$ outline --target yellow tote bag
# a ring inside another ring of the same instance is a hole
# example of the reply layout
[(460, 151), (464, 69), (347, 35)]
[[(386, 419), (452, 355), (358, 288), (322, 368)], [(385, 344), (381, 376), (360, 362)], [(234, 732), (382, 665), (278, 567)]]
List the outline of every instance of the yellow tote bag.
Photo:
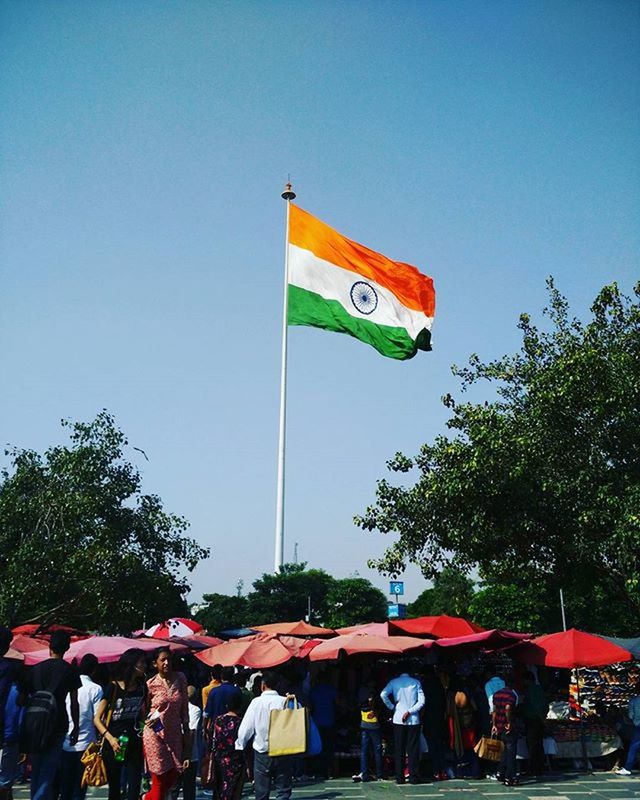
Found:
[(307, 733), (308, 729), (307, 710), (299, 705), (295, 697), (291, 696), (287, 698), (291, 703), (293, 707), (286, 707), (282, 709), (274, 709), (270, 710), (269, 734), (269, 745), (268, 756), (294, 755), (304, 753), (307, 748)]

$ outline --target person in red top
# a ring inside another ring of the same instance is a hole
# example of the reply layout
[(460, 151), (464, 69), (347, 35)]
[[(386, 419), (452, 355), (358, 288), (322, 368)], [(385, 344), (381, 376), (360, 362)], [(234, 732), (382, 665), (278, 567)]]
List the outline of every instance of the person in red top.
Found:
[(506, 786), (517, 786), (516, 769), (517, 741), (517, 734), (515, 716), (515, 710), (517, 702), (517, 696), (513, 688), (513, 677), (507, 675), (505, 687), (495, 692), (493, 699), (492, 735), (496, 736), (503, 742), (504, 746), (498, 770), (498, 774)]

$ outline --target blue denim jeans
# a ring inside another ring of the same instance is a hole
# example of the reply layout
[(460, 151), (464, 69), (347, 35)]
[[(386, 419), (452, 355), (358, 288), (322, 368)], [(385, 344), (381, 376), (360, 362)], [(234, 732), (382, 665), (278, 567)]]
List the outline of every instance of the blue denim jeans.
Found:
[(53, 800), (53, 786), (60, 764), (65, 735), (61, 734), (48, 749), (40, 753), (31, 754), (31, 777), (30, 784), (31, 800)]
[(625, 768), (630, 771), (634, 769), (635, 761), (640, 748), (640, 726), (634, 726), (633, 733), (630, 742), (630, 746), (625, 764)]
[(368, 755), (369, 743), (371, 743), (375, 760), (376, 777), (380, 779), (383, 775), (382, 750), (382, 740), (380, 728), (361, 728), (361, 759), (360, 768), (362, 780), (366, 780), (369, 776), (368, 763)]

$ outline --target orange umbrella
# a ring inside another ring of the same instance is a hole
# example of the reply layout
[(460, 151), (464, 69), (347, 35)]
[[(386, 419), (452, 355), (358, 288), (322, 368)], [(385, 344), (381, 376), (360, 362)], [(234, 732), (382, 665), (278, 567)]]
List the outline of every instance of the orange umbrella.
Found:
[(309, 651), (311, 642), (290, 636), (280, 636), (261, 633), (256, 635), (235, 640), (231, 640), (207, 649), (195, 654), (197, 658), (207, 665), (212, 666), (219, 664), (223, 666), (243, 666), (262, 669), (276, 666), (296, 657), (303, 658)]
[(303, 637), (304, 636), (326, 636), (335, 634), (335, 630), (312, 625), (302, 620), (294, 622), (290, 622), (274, 623), (257, 626), (249, 626), (254, 630), (266, 633)]
[(447, 615), (425, 616), (412, 619), (390, 621), (390, 627), (392, 631), (415, 636), (431, 636), (437, 638), (447, 638), (467, 635), (484, 631), (483, 628), (461, 617), (455, 617)]
[(391, 637), (379, 636), (374, 634), (360, 633), (353, 633), (338, 636), (320, 643), (311, 651), (309, 657), (313, 661), (337, 659), (341, 651), (349, 655), (369, 653), (390, 654), (400, 654), (413, 649), (431, 647), (435, 642), (412, 637), (399, 636)]

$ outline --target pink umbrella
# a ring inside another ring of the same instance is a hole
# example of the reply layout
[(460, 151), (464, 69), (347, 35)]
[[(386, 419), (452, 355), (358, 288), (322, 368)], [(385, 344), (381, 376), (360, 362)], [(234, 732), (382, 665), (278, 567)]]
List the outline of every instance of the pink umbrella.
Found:
[[(95, 637), (73, 643), (63, 658), (70, 663), (74, 659), (80, 660), (86, 654), (90, 653), (96, 656), (100, 663), (112, 663), (117, 661), (124, 652), (132, 648), (139, 649), (149, 653), (161, 646), (167, 646), (173, 651), (185, 651), (189, 648), (182, 644), (168, 643), (161, 644), (157, 641), (141, 639), (132, 639), (124, 637)], [(36, 664), (49, 658), (48, 648), (24, 654), (26, 666)]]
[(386, 622), (377, 623), (373, 622), (336, 629), (336, 632), (341, 635), (353, 633), (363, 633), (372, 634), (385, 637), (390, 635), (389, 621)]
[(173, 637), (193, 636), (193, 635), (204, 631), (203, 626), (197, 622), (193, 620), (185, 618), (171, 618), (159, 623), (155, 624), (145, 631), (145, 636), (154, 638), (169, 639)]
[(17, 650), (10, 646), (6, 652), (5, 657), (12, 660), (20, 661), (24, 661), (25, 657), (24, 653)]
[(430, 647), (434, 644), (433, 640), (425, 640), (414, 637), (397, 636), (387, 637), (363, 633), (353, 633), (335, 637), (319, 644), (310, 652), (309, 657), (311, 661), (338, 659), (341, 650), (348, 655), (369, 653), (390, 654), (400, 654), (412, 649)]

